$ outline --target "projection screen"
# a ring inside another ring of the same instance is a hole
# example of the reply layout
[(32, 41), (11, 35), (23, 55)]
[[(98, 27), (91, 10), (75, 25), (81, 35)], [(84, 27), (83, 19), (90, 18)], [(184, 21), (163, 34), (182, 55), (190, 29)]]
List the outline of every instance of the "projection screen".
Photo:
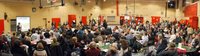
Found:
[(21, 31), (25, 32), (23, 31), (28, 31), (30, 28), (30, 17), (26, 16), (18, 16), (16, 17), (17, 23), (16, 22), (17, 26), (19, 22), (22, 28), (21, 29)]

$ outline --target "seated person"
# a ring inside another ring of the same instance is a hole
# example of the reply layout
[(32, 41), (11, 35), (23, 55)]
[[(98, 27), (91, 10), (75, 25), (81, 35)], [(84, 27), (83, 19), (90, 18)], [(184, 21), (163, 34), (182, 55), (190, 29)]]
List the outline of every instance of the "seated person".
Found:
[(67, 54), (68, 52), (67, 56), (71, 56), (72, 54), (73, 53), (80, 50), (80, 45), (81, 47), (80, 41), (79, 43), (77, 37), (72, 37), (69, 42), (70, 43), (66, 43), (67, 45), (66, 44), (67, 48), (66, 47), (67, 51)]
[(11, 52), (13, 55), (14, 56), (28, 56), (28, 55), (24, 49), (24, 45), (23, 47), (22, 44), (20, 40), (16, 40), (14, 43), (14, 44), (11, 48)]
[(136, 53), (142, 48), (142, 44), (140, 42), (136, 41), (140, 39), (139, 37), (141, 36), (136, 36), (138, 37), (134, 37), (131, 41), (131, 44), (130, 44), (134, 51), (134, 53)]
[(47, 42), (43, 40), (44, 38), (41, 34), (40, 39), (37, 43), (38, 45), (38, 43), (42, 43), (44, 47), (47, 45)]
[(44, 47), (42, 43), (38, 43), (37, 45), (37, 49), (34, 51), (33, 56), (47, 56), (47, 53), (44, 49)]
[(118, 46), (117, 48), (117, 43), (113, 43), (110, 47), (109, 51), (106, 53), (106, 56), (118, 56), (119, 55)]
[(120, 46), (119, 56), (131, 56), (131, 52), (132, 54), (131, 49), (132, 48), (129, 48), (128, 40), (127, 42), (125, 39), (121, 39), (120, 41), (121, 47)]
[(162, 34), (159, 34), (158, 36), (159, 42), (158, 43), (157, 52), (156, 53), (158, 54), (164, 50), (167, 46), (166, 44), (168, 44), (167, 40), (164, 38)]
[(200, 43), (199, 44), (200, 40), (200, 37), (198, 36), (197, 36), (192, 40), (191, 44), (193, 48), (197, 48), (198, 47)]
[(191, 56), (196, 56), (200, 55), (200, 37), (197, 35), (193, 40), (191, 44), (189, 45), (193, 48), (192, 49), (196, 48), (197, 49), (192, 52), (187, 52), (186, 55)]
[(95, 42), (91, 42), (88, 49), (86, 51), (86, 56), (99, 56), (100, 54), (100, 49), (97, 47)]
[(176, 47), (174, 43), (169, 43), (167, 48), (163, 51), (158, 54), (158, 56), (178, 56), (178, 51), (177, 53)]
[(182, 42), (183, 40), (181, 36), (177, 33), (176, 35), (177, 35), (175, 39), (172, 41), (175, 42), (177, 44)]
[(51, 56), (63, 56), (63, 53), (61, 52), (63, 52), (59, 42), (58, 43), (57, 38), (53, 38), (53, 42), (52, 40), (50, 48)]

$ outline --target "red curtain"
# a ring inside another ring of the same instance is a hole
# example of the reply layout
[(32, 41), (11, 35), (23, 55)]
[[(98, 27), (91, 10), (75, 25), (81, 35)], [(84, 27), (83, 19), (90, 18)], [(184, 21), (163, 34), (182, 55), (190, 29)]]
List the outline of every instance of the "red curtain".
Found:
[(82, 16), (82, 23), (83, 25), (87, 25), (87, 16)]
[(76, 20), (76, 15), (72, 14), (70, 15), (68, 15), (68, 24), (71, 28), (72, 26), (73, 20), (77, 21)]
[(152, 24), (156, 24), (160, 22), (160, 16), (152, 16)]
[(0, 36), (4, 30), (4, 20), (2, 19), (0, 19)]
[(56, 23), (55, 24), (55, 28), (58, 28), (60, 23), (60, 18), (52, 18), (52, 22)]
[(194, 4), (189, 5), (185, 7), (184, 12), (184, 16), (186, 17), (190, 17), (197, 16), (197, 7), (198, 3), (194, 3)]
[(139, 22), (143, 24), (144, 22), (144, 18), (142, 17), (136, 17), (136, 24), (139, 24)]
[(198, 29), (198, 17), (190, 17), (189, 20), (189, 24), (192, 28), (197, 29)]

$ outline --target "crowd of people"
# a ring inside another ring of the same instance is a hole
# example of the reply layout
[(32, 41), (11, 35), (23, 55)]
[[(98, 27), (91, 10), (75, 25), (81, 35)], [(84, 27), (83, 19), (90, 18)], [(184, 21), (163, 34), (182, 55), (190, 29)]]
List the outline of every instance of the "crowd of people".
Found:
[[(0, 45), (1, 55), (6, 55), (5, 53), (15, 56), (132, 56), (134, 52), (135, 53), (144, 53), (144, 56), (177, 56), (181, 55), (198, 56), (200, 55), (200, 33), (199, 29), (194, 29), (188, 25), (182, 24), (177, 23), (179, 22), (174, 22), (164, 21), (156, 24), (152, 24), (148, 22), (148, 21), (143, 24), (141, 23), (138, 24), (134, 22), (122, 24), (113, 28), (109, 27), (109, 26), (105, 20), (101, 25), (100, 23), (96, 23), (94, 19), (87, 25), (77, 24), (76, 27), (72, 28), (69, 24), (64, 24), (58, 28), (45, 29), (39, 28), (33, 28), (26, 32), (20, 32), (19, 34), (13, 33), (5, 33), (0, 36)], [(184, 46), (188, 46), (190, 51), (190, 49), (195, 49), (194, 51), (188, 52), (184, 54), (178, 52), (176, 47), (180, 45)], [(104, 45), (108, 45), (107, 49)]]

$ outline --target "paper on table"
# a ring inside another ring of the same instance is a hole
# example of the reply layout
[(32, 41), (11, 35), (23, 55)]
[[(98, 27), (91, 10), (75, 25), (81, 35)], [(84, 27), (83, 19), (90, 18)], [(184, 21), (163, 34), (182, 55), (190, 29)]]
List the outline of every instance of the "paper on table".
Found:
[(178, 43), (178, 48), (183, 50), (187, 50), (183, 48), (182, 47), (182, 43)]
[(86, 44), (84, 48), (86, 50), (88, 47)]
[(108, 49), (104, 49), (101, 51), (108, 52)]
[(72, 28), (73, 33), (75, 29), (76, 28)]
[(180, 43), (178, 43), (178, 48), (182, 48), (182, 44)]

